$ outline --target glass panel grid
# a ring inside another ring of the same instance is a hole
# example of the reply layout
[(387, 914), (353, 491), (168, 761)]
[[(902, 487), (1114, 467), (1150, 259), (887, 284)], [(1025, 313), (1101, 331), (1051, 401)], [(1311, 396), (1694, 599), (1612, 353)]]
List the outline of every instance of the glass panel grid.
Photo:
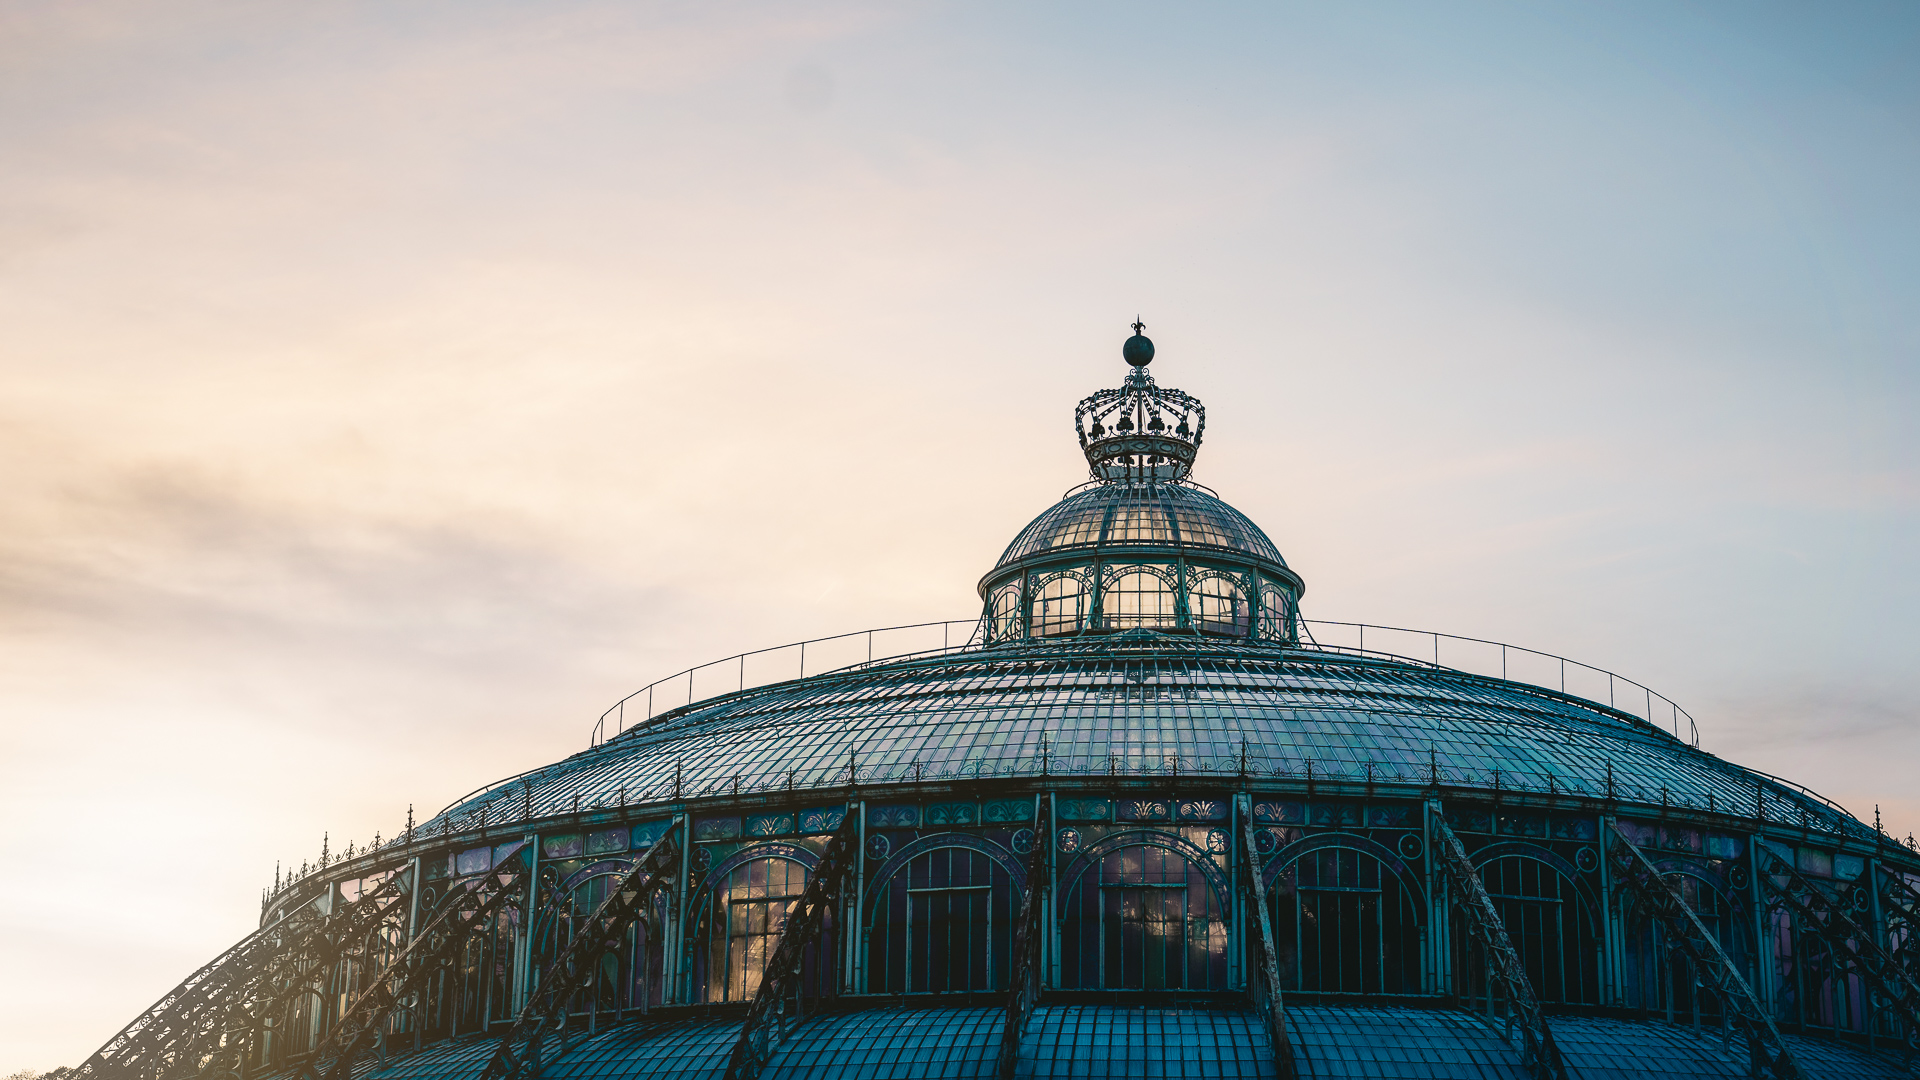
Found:
[(850, 764), (862, 783), (1002, 776), (1161, 772), (1176, 763), (1181, 772), (1281, 778), (1325, 777), (1425, 784), (1435, 771), (1449, 785), (1605, 796), (1641, 804), (1718, 809), (1750, 816), (1761, 801), (1769, 821), (1868, 831), (1797, 793), (1600, 711), (1516, 686), (1449, 672), (1233, 643), (1167, 639), (1131, 653), (1106, 643), (1056, 639), (1048, 644), (976, 651), (956, 658), (882, 666), (849, 678), (825, 678), (765, 688), (623, 736), (591, 751), (504, 784), (430, 822), (426, 831), (473, 827), (483, 806), (490, 826), (586, 809), (753, 791), (844, 786)]

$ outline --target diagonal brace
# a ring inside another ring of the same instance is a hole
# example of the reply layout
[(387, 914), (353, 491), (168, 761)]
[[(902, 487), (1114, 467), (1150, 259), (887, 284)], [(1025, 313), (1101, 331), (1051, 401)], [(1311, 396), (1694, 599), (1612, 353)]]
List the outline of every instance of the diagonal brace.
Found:
[(1249, 963), (1248, 983), (1270, 1041), (1279, 1080), (1294, 1080), (1297, 1070), (1288, 1032), (1288, 1025), (1277, 964), (1277, 955), (1266, 890), (1257, 854), (1250, 797), (1242, 793), (1238, 798), (1244, 873), (1241, 899), (1248, 910), (1247, 922), (1250, 931), (1256, 918), (1259, 934), (1249, 942), (1257, 945), (1257, 963)]
[(1481, 945), (1487, 959), (1488, 976), (1499, 984), (1509, 1004), (1511, 1022), (1516, 1022), (1522, 1033), (1522, 1062), (1530, 1074), (1539, 1080), (1567, 1080), (1567, 1072), (1548, 1025), (1527, 978), (1523, 964), (1480, 877), (1469, 860), (1464, 848), (1441, 814), (1435, 813), (1429, 818), (1438, 831), (1435, 858), (1446, 879), (1452, 900), (1463, 914), (1469, 935)]
[(487, 873), (457, 884), (457, 891), (440, 904), (438, 912), (415, 934), (404, 949), (373, 978), (349, 1006), (310, 1060), (315, 1066), (302, 1071), (331, 1080), (350, 1080), (355, 1060), (380, 1037), (393, 1013), (419, 995), (427, 981), (502, 907), (518, 896), (527, 874), (526, 841), (512, 843)]
[(1045, 930), (1045, 912), (1050, 876), (1047, 869), (1047, 854), (1052, 845), (1051, 801), (1042, 793), (1035, 798), (1034, 845), (1029, 855), (1026, 892), (1015, 929), (1012, 957), (1012, 977), (1007, 1000), (1007, 1013), (996, 1065), (996, 1076), (1001, 1080), (1012, 1080), (1017, 1065), (1019, 1045), (1025, 1026), (1038, 1002), (1042, 980), (1042, 940)]
[(784, 1035), (778, 1010), (799, 988), (803, 948), (821, 933), (828, 911), (839, 901), (842, 880), (852, 869), (857, 858), (859, 829), (855, 806), (850, 804), (840, 827), (831, 838), (802, 895), (792, 903), (778, 943), (765, 968), (729, 1060), (724, 1080), (756, 1080)]
[(1638, 905), (1660, 924), (1665, 938), (1683, 950), (1705, 985), (1721, 999), (1725, 1011), (1744, 1032), (1748, 1048), (1750, 1075), (1759, 1080), (1805, 1080), (1806, 1076), (1744, 978), (1725, 953), (1716, 937), (1709, 932), (1675, 889), (1619, 827), (1618, 823), (1609, 821), (1609, 850), (1619, 887), (1632, 894)]
[[(1799, 927), (1815, 931), (1862, 976), (1876, 996), (1895, 1012), (1905, 1029), (1909, 1047), (1920, 1041), (1920, 987), (1885, 950), (1836, 903), (1797, 870), (1793, 864), (1762, 844), (1756, 847), (1772, 865), (1766, 873), (1766, 888), (1792, 912)], [(1776, 876), (1787, 879), (1784, 887), (1775, 883)]]
[(621, 948), (630, 929), (642, 918), (654, 888), (672, 877), (679, 847), (677, 836), (684, 818), (677, 816), (670, 827), (620, 879), (545, 971), (538, 986), (508, 1032), (502, 1038), (481, 1080), (520, 1080), (540, 1075), (542, 1038), (550, 1031), (564, 1032), (570, 1004), (581, 989), (593, 982), (605, 956)]

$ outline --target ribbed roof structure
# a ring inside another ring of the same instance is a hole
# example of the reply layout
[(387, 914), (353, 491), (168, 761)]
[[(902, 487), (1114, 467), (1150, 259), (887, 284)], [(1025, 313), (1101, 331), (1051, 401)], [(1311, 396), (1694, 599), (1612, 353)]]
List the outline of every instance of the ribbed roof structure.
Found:
[(451, 807), (435, 827), (457, 828), (486, 814), (494, 822), (561, 814), (574, 807), (772, 791), (871, 787), (995, 778), (1160, 778), (1231, 783), (1241, 777), (1366, 784), (1417, 791), (1440, 787), (1586, 796), (1657, 807), (1707, 809), (1864, 836), (1872, 831), (1820, 799), (1697, 749), (1636, 717), (1571, 695), (1448, 669), (1307, 648), (1233, 644), (1136, 631), (1126, 635), (1039, 646), (991, 648), (870, 667), (724, 695), (638, 726), (597, 748), (509, 780)]
[(1197, 550), (1243, 554), (1285, 568), (1283, 556), (1264, 532), (1248, 517), (1207, 490), (1191, 484), (1147, 482), (1091, 485), (1072, 493), (1039, 515), (1016, 536), (995, 565), (995, 571), (1035, 556), (1079, 551), (1111, 545), (1147, 544)]

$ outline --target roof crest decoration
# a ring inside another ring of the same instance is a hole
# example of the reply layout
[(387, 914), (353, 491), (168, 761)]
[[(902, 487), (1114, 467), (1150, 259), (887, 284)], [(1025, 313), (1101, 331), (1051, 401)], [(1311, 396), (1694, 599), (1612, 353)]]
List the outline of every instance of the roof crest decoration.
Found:
[(1122, 388), (1100, 391), (1080, 401), (1075, 412), (1076, 430), (1093, 478), (1106, 483), (1170, 482), (1185, 479), (1191, 471), (1205, 429), (1205, 410), (1200, 400), (1178, 390), (1158, 387), (1146, 368), (1154, 357), (1154, 345), (1142, 332), (1145, 325), (1136, 318), (1133, 335), (1123, 346), (1123, 358), (1132, 367)]

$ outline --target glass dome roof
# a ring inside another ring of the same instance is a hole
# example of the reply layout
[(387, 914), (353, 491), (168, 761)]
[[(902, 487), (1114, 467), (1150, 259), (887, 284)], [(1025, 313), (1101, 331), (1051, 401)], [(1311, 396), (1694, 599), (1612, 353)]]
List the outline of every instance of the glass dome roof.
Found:
[(1313, 778), (1424, 793), (1433, 784), (1663, 806), (1762, 812), (1775, 824), (1871, 837), (1860, 822), (1783, 784), (1698, 750), (1637, 718), (1576, 697), (1486, 676), (1312, 649), (1287, 649), (1152, 635), (1002, 648), (891, 663), (722, 695), (638, 726), (594, 749), (508, 780), (451, 806), (428, 828), (458, 828), (461, 821), (534, 819), (589, 807), (745, 793), (844, 789), (852, 763), (860, 786), (1021, 777), (1179, 776), (1193, 783)]
[(1074, 492), (1035, 518), (1012, 542), (995, 565), (995, 572), (1029, 557), (1059, 551), (1126, 544), (1208, 549), (1238, 553), (1285, 568), (1285, 561), (1267, 535), (1245, 515), (1206, 490), (1194, 485), (1152, 482), (1132, 484), (1099, 484)]

